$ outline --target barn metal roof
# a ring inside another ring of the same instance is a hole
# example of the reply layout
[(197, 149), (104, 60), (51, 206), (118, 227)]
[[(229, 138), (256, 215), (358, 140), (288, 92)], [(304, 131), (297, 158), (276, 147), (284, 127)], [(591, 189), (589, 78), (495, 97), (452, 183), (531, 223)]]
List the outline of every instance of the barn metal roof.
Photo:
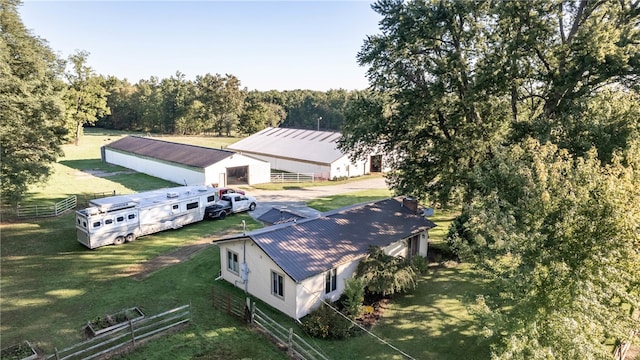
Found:
[(276, 225), (217, 241), (215, 242), (227, 242), (250, 238), (286, 273), (297, 282), (331, 269), (339, 265), (356, 260), (368, 254), (370, 245), (384, 247), (394, 242), (435, 227), (434, 223), (404, 206), (402, 198), (398, 197), (352, 207), (337, 211), (325, 213), (321, 217), (301, 220), (291, 223)]
[(331, 164), (345, 155), (337, 148), (337, 142), (340, 138), (342, 134), (335, 132), (282, 128), (274, 128), (270, 127), (228, 146), (229, 149), (239, 152), (244, 152), (252, 154), (299, 160), (324, 164)]
[(106, 148), (123, 151), (164, 161), (201, 168), (205, 168), (231, 156), (235, 153), (230, 151), (192, 145), (175, 143), (157, 139), (135, 136), (128, 136), (105, 145)]

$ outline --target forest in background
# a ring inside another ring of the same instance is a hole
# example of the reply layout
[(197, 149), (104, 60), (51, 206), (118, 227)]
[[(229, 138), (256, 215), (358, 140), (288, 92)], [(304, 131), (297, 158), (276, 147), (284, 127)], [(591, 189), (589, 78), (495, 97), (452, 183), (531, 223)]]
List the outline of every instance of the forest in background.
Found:
[(96, 121), (96, 126), (110, 129), (181, 135), (212, 134), (216, 135), (251, 134), (268, 127), (285, 127), (334, 131), (339, 131), (344, 121), (344, 111), (350, 101), (361, 91), (331, 90), (325, 92), (308, 90), (266, 91), (249, 90), (241, 87), (241, 81), (233, 75), (208, 74), (201, 76), (196, 76), (195, 81), (187, 80), (184, 75), (178, 71), (175, 75), (164, 79), (153, 77), (133, 84), (109, 75), (103, 82), (110, 113), (103, 116)]

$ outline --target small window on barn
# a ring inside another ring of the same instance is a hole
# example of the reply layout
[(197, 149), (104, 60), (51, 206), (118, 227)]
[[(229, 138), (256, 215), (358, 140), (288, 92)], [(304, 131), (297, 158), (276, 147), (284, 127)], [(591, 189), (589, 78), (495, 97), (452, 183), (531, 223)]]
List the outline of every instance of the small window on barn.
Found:
[(116, 218), (116, 222), (120, 222), (124, 221), (124, 216), (119, 216)]
[(128, 214), (127, 218), (130, 220), (132, 220), (136, 218), (136, 215), (134, 214)]
[(172, 209), (174, 210), (178, 210), (179, 206), (178, 204), (174, 204), (173, 206), (172, 204)]
[(215, 195), (212, 195), (207, 197), (207, 202), (211, 202), (215, 201)]
[(105, 225), (108, 225), (113, 223), (113, 219), (106, 219), (105, 221)]
[(227, 253), (227, 259), (228, 259), (227, 263), (227, 267), (230, 272), (237, 274), (239, 273), (239, 267), (238, 254), (232, 251), (228, 250)]
[(325, 284), (325, 293), (329, 293), (336, 290), (337, 286), (337, 271), (336, 269), (332, 269), (326, 273)]
[(271, 291), (273, 295), (280, 298), (284, 298), (284, 278), (282, 275), (272, 271), (271, 273), (272, 287), (272, 291)]
[(101, 226), (101, 222), (99, 221), (93, 223), (93, 227), (96, 228)]
[(193, 203), (188, 203), (186, 206), (187, 210), (198, 208), (199, 205), (198, 202), (191, 202)]

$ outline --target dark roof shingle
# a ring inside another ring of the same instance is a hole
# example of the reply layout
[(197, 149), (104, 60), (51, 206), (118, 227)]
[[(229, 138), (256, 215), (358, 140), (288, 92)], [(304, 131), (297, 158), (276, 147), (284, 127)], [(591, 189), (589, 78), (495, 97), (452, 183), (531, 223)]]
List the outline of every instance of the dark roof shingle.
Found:
[(205, 168), (235, 154), (234, 152), (192, 145), (175, 143), (161, 140), (135, 136), (128, 136), (105, 145), (106, 148), (129, 152), (138, 155), (153, 158), (164, 161), (200, 168)]

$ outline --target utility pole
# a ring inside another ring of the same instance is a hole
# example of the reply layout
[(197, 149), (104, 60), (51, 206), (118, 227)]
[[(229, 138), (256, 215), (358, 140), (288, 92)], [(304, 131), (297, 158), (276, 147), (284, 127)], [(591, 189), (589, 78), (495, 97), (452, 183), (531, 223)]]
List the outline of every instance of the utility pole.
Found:
[(320, 120), (322, 120), (322, 117), (318, 117), (317, 122), (317, 129), (319, 132), (319, 128)]

